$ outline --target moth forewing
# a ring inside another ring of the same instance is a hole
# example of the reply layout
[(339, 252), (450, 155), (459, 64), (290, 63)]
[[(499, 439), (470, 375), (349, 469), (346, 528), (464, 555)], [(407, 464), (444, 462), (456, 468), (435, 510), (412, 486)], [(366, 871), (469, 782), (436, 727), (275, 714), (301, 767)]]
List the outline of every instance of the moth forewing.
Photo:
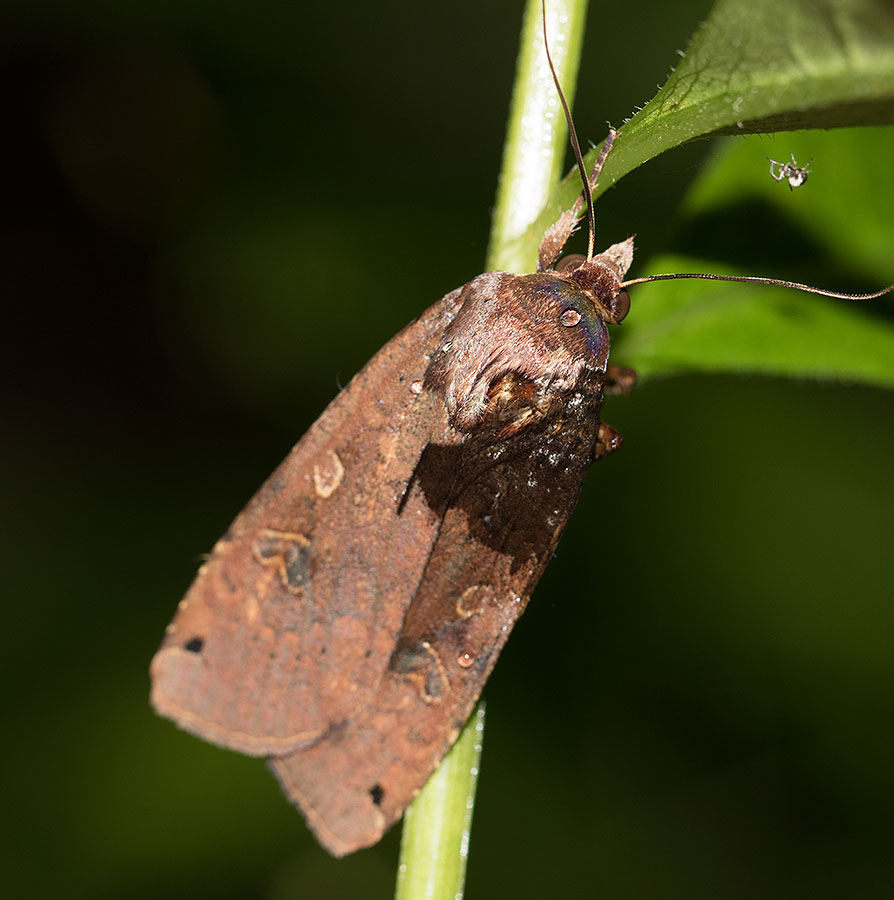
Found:
[(494, 441), (488, 435), (474, 434), (460, 441), (428, 444), (414, 474), (414, 490), (429, 508), (445, 509), (441, 526), (384, 676), (364, 713), (340, 725), (313, 746), (270, 763), (288, 794), (298, 803), (321, 842), (337, 856), (374, 843), (401, 814), (446, 753), (473, 708), (503, 646), (550, 557), (574, 507), (594, 452), (601, 395), (597, 378), (565, 396), (555, 407), (556, 413), (506, 439)]
[(380, 529), (381, 520), (393, 515), (420, 453), (437, 427), (437, 402), (421, 389), (425, 369), (443, 331), (456, 312), (458, 291), (440, 301), (384, 347), (333, 402), (253, 498), (217, 544), (181, 604), (152, 663), (152, 700), (157, 710), (186, 729), (216, 743), (253, 755), (280, 755), (321, 738), (333, 723), (352, 717), (372, 696), (419, 580), (439, 523), (431, 512), (395, 518), (390, 529)]

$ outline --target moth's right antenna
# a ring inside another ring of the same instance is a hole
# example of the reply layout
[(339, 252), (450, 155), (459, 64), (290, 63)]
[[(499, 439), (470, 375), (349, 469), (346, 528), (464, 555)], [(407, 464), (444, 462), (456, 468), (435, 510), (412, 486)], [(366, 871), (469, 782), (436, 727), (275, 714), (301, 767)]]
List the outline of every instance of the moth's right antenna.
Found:
[(547, 37), (545, 0), (541, 0), (544, 41), (547, 59), (555, 86), (564, 111), (569, 131), (569, 136), (583, 185), (583, 191), (586, 197), (588, 228), (588, 242), (587, 261), (591, 260), (594, 254), (595, 238), (595, 218), (594, 207), (587, 173), (572, 117), (559, 81), (551, 56)]

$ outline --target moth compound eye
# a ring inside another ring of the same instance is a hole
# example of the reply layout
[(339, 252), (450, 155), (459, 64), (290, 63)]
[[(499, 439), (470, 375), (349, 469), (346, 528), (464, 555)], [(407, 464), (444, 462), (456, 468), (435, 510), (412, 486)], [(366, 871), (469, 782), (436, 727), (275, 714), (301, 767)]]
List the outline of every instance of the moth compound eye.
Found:
[(568, 308), (562, 313), (559, 320), (563, 326), (570, 327), (576, 326), (580, 322), (582, 317), (580, 312), (572, 308)]
[(622, 321), (628, 314), (630, 307), (630, 298), (627, 290), (620, 290), (617, 295), (606, 304), (608, 313), (610, 314), (610, 321), (616, 324)]
[(558, 273), (567, 273), (575, 270), (581, 266), (586, 261), (586, 257), (581, 254), (571, 254), (561, 259), (556, 265), (555, 270)]

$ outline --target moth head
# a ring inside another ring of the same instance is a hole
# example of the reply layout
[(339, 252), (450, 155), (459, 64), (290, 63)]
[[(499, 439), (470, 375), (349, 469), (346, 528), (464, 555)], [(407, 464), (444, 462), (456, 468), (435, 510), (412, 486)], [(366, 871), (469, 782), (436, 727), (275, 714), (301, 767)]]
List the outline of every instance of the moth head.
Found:
[(560, 260), (556, 267), (556, 274), (564, 278), (589, 297), (602, 320), (614, 324), (621, 322), (629, 312), (630, 304), (629, 294), (623, 286), (623, 280), (633, 260), (633, 237), (612, 245), (602, 253), (589, 259), (583, 255), (570, 255)]

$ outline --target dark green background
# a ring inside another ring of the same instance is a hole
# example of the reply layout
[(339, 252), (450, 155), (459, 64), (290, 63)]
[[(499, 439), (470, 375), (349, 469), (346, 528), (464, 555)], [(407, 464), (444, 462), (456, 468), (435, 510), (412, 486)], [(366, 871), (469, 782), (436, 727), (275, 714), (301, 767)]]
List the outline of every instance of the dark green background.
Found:
[[(7, 3), (0, 19), (4, 135), (0, 143), (3, 290), (5, 681), (3, 874), (10, 897), (377, 898), (392, 894), (398, 831), (373, 850), (336, 862), (318, 848), (261, 763), (205, 745), (151, 715), (148, 704), (148, 662), (199, 561), (258, 485), (350, 376), (413, 315), (482, 269), (522, 7), (520, 2), (382, 3), (84, 3)], [(623, 452), (595, 466), (567, 536), (488, 686), (488, 729), (472, 843), (468, 897), (737, 897), (886, 898), (894, 893), (893, 560), (890, 547), (894, 448), (891, 395), (874, 389), (704, 376), (653, 382), (606, 404), (606, 418), (627, 436)], [(652, 95), (710, 3), (632, 1), (591, 10), (576, 108), (582, 139), (595, 141)], [(638, 233), (638, 275), (673, 232), (673, 206), (709, 145), (667, 156), (628, 178), (597, 206), (601, 245)], [(731, 254), (752, 225), (727, 221)], [(777, 249), (791, 275), (798, 241)]]

